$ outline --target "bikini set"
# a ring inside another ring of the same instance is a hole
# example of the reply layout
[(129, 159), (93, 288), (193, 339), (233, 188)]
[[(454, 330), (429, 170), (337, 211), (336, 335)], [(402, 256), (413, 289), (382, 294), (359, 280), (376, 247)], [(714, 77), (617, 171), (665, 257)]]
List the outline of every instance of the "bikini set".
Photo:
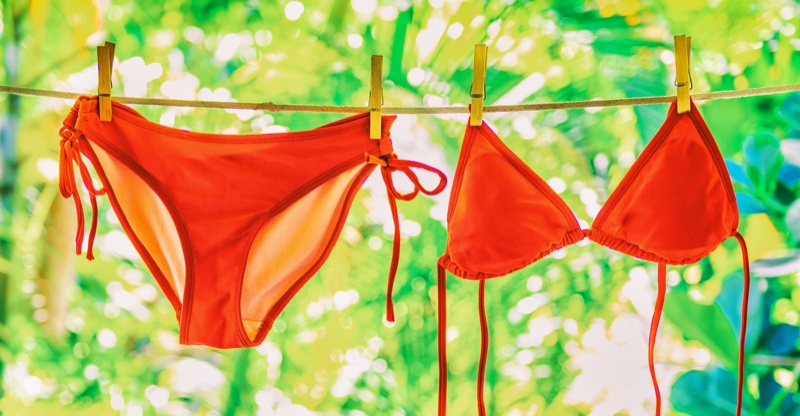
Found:
[[(381, 139), (369, 139), (369, 113), (358, 114), (308, 131), (266, 134), (232, 135), (189, 132), (151, 122), (127, 105), (113, 102), (113, 122), (100, 122), (97, 97), (79, 97), (61, 127), (59, 186), (62, 196), (73, 199), (78, 213), (77, 254), (82, 252), (85, 225), (77, 178), (87, 190), (92, 212), (86, 255), (91, 260), (97, 225), (97, 196), (107, 195), (121, 225), (174, 308), (180, 327), (180, 343), (225, 348), (251, 347), (261, 344), (283, 308), (324, 263), (338, 238), (355, 195), (369, 175), (379, 166), (387, 191), (395, 228), (387, 297), (387, 320), (394, 321), (391, 293), (399, 255), (399, 227), (396, 199), (409, 201), (419, 194), (434, 195), (444, 190), (447, 178), (440, 170), (418, 162), (399, 159), (393, 152), (389, 129), (396, 116), (383, 116)], [(590, 229), (582, 229), (569, 207), (541, 178), (500, 140), (487, 124), (467, 127), (450, 196), (446, 250), (438, 262), (439, 415), (445, 415), (447, 393), (446, 328), (446, 271), (468, 280), (478, 280), (481, 345), (477, 389), (479, 414), (484, 415), (483, 380), (488, 348), (488, 327), (484, 305), (485, 281), (521, 269), (556, 250), (587, 238), (619, 252), (657, 263), (657, 298), (649, 338), (649, 366), (655, 388), (657, 415), (661, 405), (653, 361), (653, 350), (666, 290), (666, 266), (698, 262), (731, 236), (739, 242), (743, 257), (745, 295), (750, 285), (746, 243), (737, 229), (739, 217), (732, 185), (716, 143), (693, 102), (688, 113), (679, 114), (673, 102), (665, 122), (600, 211)], [(737, 415), (741, 411), (747, 300), (744, 295), (739, 357)], [(403, 173), (414, 185), (413, 191), (403, 195), (393, 186), (392, 173)], [(439, 182), (433, 189), (423, 187), (413, 168), (438, 174)], [(103, 187), (96, 188), (86, 161), (96, 173)]]

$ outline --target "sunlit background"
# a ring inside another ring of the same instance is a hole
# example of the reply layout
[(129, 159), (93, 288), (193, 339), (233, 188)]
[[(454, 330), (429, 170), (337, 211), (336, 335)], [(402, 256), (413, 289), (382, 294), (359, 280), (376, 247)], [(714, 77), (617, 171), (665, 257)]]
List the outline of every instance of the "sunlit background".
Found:
[[(135, 97), (366, 106), (369, 95), (370, 54), (384, 55), (385, 106), (467, 105), (474, 43), (488, 43), (487, 104), (512, 104), (674, 94), (673, 34), (691, 35), (693, 93), (800, 83), (799, 5), (796, 1), (647, 0), (471, 1), (449, 0), (216, 0), (68, 0), (2, 0), (1, 84), (96, 94), (98, 74), (94, 47), (107, 40), (117, 43), (112, 94)], [(435, 264), (445, 247), (448, 189), (439, 196), (400, 203), (402, 246), (395, 296), (397, 323), (388, 325), (383, 315), (393, 229), (384, 183), (375, 173), (356, 198), (346, 226), (329, 260), (280, 315), (266, 341), (257, 348), (234, 350), (179, 346), (175, 313), (122, 230), (105, 197), (100, 198), (101, 219), (94, 262), (74, 255), (75, 209), (58, 194), (58, 130), (72, 101), (2, 95), (1, 104), (2, 173), (0, 227), (0, 316), (1, 410), (7, 415), (433, 415), (436, 411), (437, 378)], [(654, 303), (655, 266), (586, 241), (556, 252), (524, 270), (487, 282), (487, 309), (491, 331), (486, 393), (487, 409), (491, 415), (653, 415), (654, 396), (647, 365), (647, 336)], [(698, 103), (732, 174), (754, 273), (748, 331), (745, 407), (748, 415), (799, 415), (800, 259), (800, 93), (761, 97)], [(730, 415), (734, 413), (742, 273), (738, 245), (729, 240), (698, 264), (669, 268), (667, 304), (654, 355), (667, 415)], [(586, 227), (664, 120), (667, 105), (485, 115), (503, 140), (565, 200)], [(475, 383), (480, 345), (476, 283), (448, 277), (449, 412), (453, 415), (476, 414)], [(309, 129), (345, 116), (334, 114), (215, 110), (142, 106), (135, 108), (153, 122), (194, 131), (226, 133), (270, 133)], [(467, 116), (400, 115), (392, 130), (396, 154), (438, 167), (452, 179)]]

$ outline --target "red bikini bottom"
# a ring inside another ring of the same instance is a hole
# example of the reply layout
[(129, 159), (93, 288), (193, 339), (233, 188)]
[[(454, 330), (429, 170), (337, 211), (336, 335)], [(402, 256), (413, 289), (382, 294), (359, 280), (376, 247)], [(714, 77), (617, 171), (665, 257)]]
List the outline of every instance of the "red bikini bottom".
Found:
[[(387, 318), (393, 320), (391, 289), (399, 252), (399, 231), (395, 198), (410, 200), (420, 192), (430, 195), (441, 192), (447, 182), (442, 172), (417, 162), (397, 160), (388, 134), (395, 116), (383, 116), (381, 140), (369, 139), (369, 113), (358, 114), (308, 131), (272, 134), (230, 135), (189, 132), (153, 123), (126, 105), (113, 102), (113, 121), (100, 122), (97, 97), (79, 97), (61, 128), (60, 189), (63, 196), (74, 198), (80, 224), (76, 241), (78, 255), (83, 245), (83, 215), (73, 164), (87, 189), (93, 212), (86, 257), (91, 258), (97, 223), (97, 195), (108, 194), (113, 209), (131, 241), (175, 309), (180, 325), (181, 344), (202, 344), (220, 348), (250, 347), (261, 343), (282, 309), (325, 262), (339, 235), (357, 191), (377, 165), (381, 166), (396, 226), (387, 300)], [(420, 168), (437, 174), (441, 180), (434, 190), (423, 189), (411, 168)], [(391, 172), (401, 171), (417, 186), (411, 194), (401, 194), (393, 187)], [(96, 188), (83, 158), (88, 159), (102, 183), (102, 189)]]

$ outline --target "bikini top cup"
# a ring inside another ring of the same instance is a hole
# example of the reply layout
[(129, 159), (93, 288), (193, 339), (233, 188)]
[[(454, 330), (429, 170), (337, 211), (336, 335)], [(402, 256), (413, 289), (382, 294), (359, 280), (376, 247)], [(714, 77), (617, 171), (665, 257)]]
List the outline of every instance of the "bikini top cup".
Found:
[[(689, 112), (678, 115), (674, 101), (665, 122), (605, 204), (589, 230), (581, 229), (575, 216), (565, 202), (529, 167), (511, 151), (485, 123), (478, 127), (467, 127), (454, 179), (448, 213), (448, 237), (445, 254), (439, 259), (439, 333), (440, 373), (439, 412), (444, 415), (446, 398), (445, 303), (445, 270), (461, 278), (480, 281), (479, 300), (482, 334), (482, 344), (478, 386), (478, 409), (483, 414), (482, 382), (488, 343), (488, 331), (483, 303), (484, 282), (520, 269), (556, 250), (575, 243), (586, 237), (600, 244), (638, 258), (658, 263), (658, 295), (650, 335), (649, 361), (656, 393), (656, 408), (660, 412), (660, 398), (653, 367), (653, 346), (666, 288), (666, 264), (681, 265), (695, 262), (710, 253), (729, 237), (736, 237), (743, 249), (746, 294), (749, 282), (745, 242), (737, 230), (739, 219), (733, 188), (718, 148), (707, 126), (693, 103)], [(737, 415), (741, 408), (743, 350), (740, 342), (738, 402)], [(743, 300), (741, 342), (745, 335), (747, 296)]]

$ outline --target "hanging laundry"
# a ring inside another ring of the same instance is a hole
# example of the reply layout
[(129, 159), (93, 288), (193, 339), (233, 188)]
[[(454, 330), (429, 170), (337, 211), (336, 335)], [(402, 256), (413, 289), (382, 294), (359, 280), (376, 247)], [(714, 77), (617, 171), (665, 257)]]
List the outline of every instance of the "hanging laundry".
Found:
[(735, 197), (729, 175), (714, 139), (693, 102), (688, 112), (679, 114), (673, 101), (665, 122), (605, 204), (590, 229), (581, 229), (575, 216), (565, 202), (527, 165), (503, 143), (487, 124), (467, 126), (452, 188), (448, 213), (448, 237), (445, 253), (438, 262), (440, 383), (439, 398), (439, 413), (444, 416), (446, 408), (446, 271), (462, 278), (479, 281), (479, 308), (482, 338), (478, 383), (478, 407), (481, 415), (485, 415), (482, 388), (488, 345), (488, 326), (483, 302), (486, 280), (505, 275), (525, 267), (555, 250), (571, 245), (586, 237), (607, 247), (638, 258), (658, 263), (658, 286), (656, 306), (651, 326), (648, 359), (655, 390), (657, 414), (660, 414), (661, 399), (655, 375), (653, 351), (666, 290), (666, 266), (694, 263), (709, 254), (729, 237), (735, 237), (741, 246), (745, 279), (739, 358), (739, 376), (737, 414), (741, 411), (744, 353), (749, 285), (749, 266), (745, 242), (738, 230), (739, 217)]
[[(78, 213), (77, 253), (81, 252), (83, 236), (83, 213), (74, 170), (88, 191), (92, 209), (87, 258), (91, 259), (97, 224), (97, 196), (107, 194), (120, 223), (175, 310), (180, 326), (180, 342), (223, 348), (251, 347), (261, 344), (283, 308), (325, 262), (339, 236), (356, 193), (373, 170), (380, 165), (388, 191), (396, 231), (389, 279), (392, 283), (397, 267), (400, 234), (395, 199), (411, 200), (420, 192), (430, 195), (441, 192), (447, 183), (443, 172), (419, 162), (400, 160), (394, 155), (389, 130), (396, 116), (384, 116), (379, 140), (369, 138), (370, 118), (366, 112), (306, 131), (268, 134), (231, 135), (190, 132), (153, 123), (131, 108), (113, 101), (113, 121), (100, 122), (97, 97), (78, 97), (61, 130), (60, 189), (64, 197), (73, 197)], [(391, 172), (402, 172), (416, 186), (412, 194), (399, 194), (392, 182)], [(424, 189), (412, 168), (434, 172), (440, 179), (435, 189)], [(103, 187), (96, 188), (84, 160), (89, 160)]]

